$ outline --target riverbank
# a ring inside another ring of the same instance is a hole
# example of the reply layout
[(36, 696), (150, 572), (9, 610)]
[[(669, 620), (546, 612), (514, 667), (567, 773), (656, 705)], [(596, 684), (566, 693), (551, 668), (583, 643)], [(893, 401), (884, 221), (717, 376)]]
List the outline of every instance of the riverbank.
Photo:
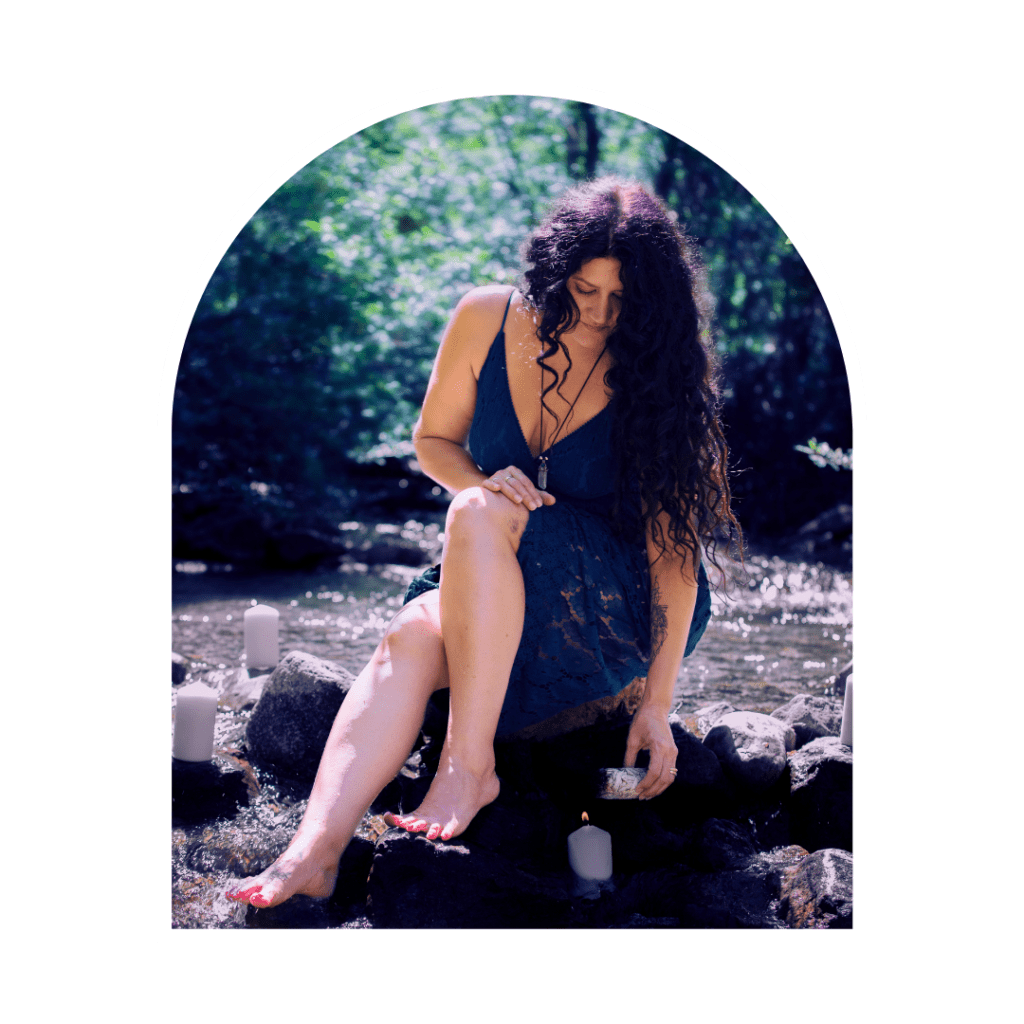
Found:
[[(852, 658), (852, 574), (817, 563), (788, 561), (761, 551), (748, 552), (744, 571), (732, 561), (723, 563), (735, 582), (712, 595), (714, 617), (695, 653), (684, 661), (674, 696), (682, 711), (692, 711), (703, 702), (722, 699), (755, 711), (768, 702), (774, 707), (800, 692), (822, 693), (831, 677)], [(280, 611), (280, 651), (300, 650), (331, 660), (357, 675), (372, 653), (394, 613), (400, 608), (408, 582), (422, 570), (417, 566), (361, 562), (350, 556), (337, 567), (303, 572), (248, 574), (221, 571), (201, 563), (177, 563), (172, 591), (172, 643), (174, 651), (190, 660), (189, 678), (238, 669), (243, 648), (243, 614), (252, 603), (266, 603)], [(426, 567), (440, 555), (437, 525), (409, 522), (399, 529), (406, 535), (378, 533), (380, 525), (360, 525), (366, 537), (420, 544)]]
[[(724, 594), (713, 594), (714, 616), (695, 653), (684, 661), (675, 689), (675, 709), (683, 716), (718, 700), (738, 708), (767, 714), (800, 693), (827, 695), (835, 675), (852, 657), (852, 576), (819, 564), (789, 561), (754, 551), (747, 556), (747, 575)], [(204, 681), (223, 691), (226, 680), (237, 675), (243, 648), (243, 614), (252, 603), (267, 603), (279, 609), (281, 655), (295, 650), (317, 655), (357, 675), (370, 656), (419, 568), (400, 564), (368, 564), (349, 559), (337, 567), (302, 573), (244, 574), (190, 566), (175, 571), (172, 617), (172, 648), (185, 659), (186, 681)], [(257, 769), (251, 781), (259, 789), (235, 817), (192, 825), (179, 821), (172, 832), (173, 926), (196, 928), (244, 927), (245, 911), (223, 899), (222, 890), (258, 863), (283, 851), (305, 808), (305, 794)], [(216, 748), (242, 750), (251, 710), (226, 708), (218, 713)], [(368, 927), (366, 917), (357, 913), (324, 923), (324, 927)], [(365, 820), (359, 832), (366, 841), (375, 837), (375, 823)], [(403, 526), (413, 536), (427, 531)]]

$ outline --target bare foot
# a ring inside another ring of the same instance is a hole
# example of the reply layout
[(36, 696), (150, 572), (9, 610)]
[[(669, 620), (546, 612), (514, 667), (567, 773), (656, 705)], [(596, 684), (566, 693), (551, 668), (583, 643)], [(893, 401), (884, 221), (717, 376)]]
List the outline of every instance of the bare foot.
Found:
[(257, 876), (246, 878), (225, 893), (227, 898), (248, 903), (255, 907), (264, 908), (279, 905), (294, 895), (299, 894), (322, 898), (330, 897), (333, 893), (338, 873), (338, 858), (324, 862), (311, 852), (305, 853), (290, 846), (267, 870)]
[(411, 832), (426, 832), (426, 839), (448, 840), (464, 832), (478, 811), (497, 798), (500, 790), (500, 782), (492, 767), (476, 772), (459, 765), (455, 758), (443, 751), (441, 762), (424, 801), (414, 812), (404, 815), (385, 814), (384, 819), (390, 825)]

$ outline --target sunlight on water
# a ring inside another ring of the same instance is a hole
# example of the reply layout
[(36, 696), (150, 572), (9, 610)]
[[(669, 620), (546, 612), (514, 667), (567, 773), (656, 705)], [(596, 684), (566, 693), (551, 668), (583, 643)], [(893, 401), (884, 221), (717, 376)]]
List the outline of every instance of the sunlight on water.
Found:
[[(850, 575), (819, 565), (788, 563), (778, 558), (751, 558), (745, 575), (725, 593), (712, 593), (713, 618), (693, 655), (684, 660), (674, 691), (675, 710), (684, 715), (723, 699), (740, 709), (768, 713), (799, 693), (827, 695), (837, 673), (853, 658), (852, 587)], [(244, 610), (260, 602), (278, 609), (281, 654), (297, 649), (337, 663), (355, 675), (363, 668), (400, 605), (408, 582), (421, 570), (405, 565), (366, 566), (352, 561), (336, 569), (254, 576), (234, 573), (175, 570), (172, 621), (173, 650), (190, 660), (186, 681), (202, 681), (222, 694), (237, 677), (244, 646)], [(231, 820), (220, 819), (197, 826), (176, 825), (172, 833), (173, 921), (175, 928), (235, 928), (246, 926), (246, 908), (225, 899), (222, 893), (241, 878), (261, 871), (281, 853), (294, 833), (305, 805), (304, 794), (284, 793), (260, 775), (261, 791)], [(243, 749), (249, 712), (221, 708), (216, 721), (215, 749)], [(437, 526), (408, 523), (394, 529), (410, 539), (441, 536)], [(369, 532), (362, 524), (342, 525)]]

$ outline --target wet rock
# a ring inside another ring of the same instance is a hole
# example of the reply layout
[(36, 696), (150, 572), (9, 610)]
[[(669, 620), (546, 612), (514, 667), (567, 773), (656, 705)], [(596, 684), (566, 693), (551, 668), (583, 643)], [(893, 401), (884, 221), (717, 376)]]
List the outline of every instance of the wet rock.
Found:
[(840, 849), (821, 849), (802, 859), (794, 869), (786, 873), (781, 881), (780, 915), (791, 928), (852, 928), (852, 856), (848, 851)]
[(178, 684), (184, 682), (190, 666), (189, 660), (178, 653), (172, 652), (172, 684)]
[(251, 906), (246, 910), (246, 923), (248, 927), (268, 929), (304, 929), (342, 927), (347, 922), (365, 912), (368, 879), (374, 855), (374, 842), (355, 836), (348, 845), (339, 863), (339, 873), (333, 894), (327, 899), (297, 896), (276, 907), (259, 909)]
[(247, 742), (253, 760), (270, 763), (296, 777), (309, 780), (315, 777), (320, 758), (335, 716), (353, 680), (349, 672), (333, 663), (302, 652), (292, 651), (278, 664), (265, 686), (248, 725)]
[(735, 822), (712, 818), (688, 830), (684, 845), (686, 863), (697, 870), (710, 872), (743, 868), (749, 863), (757, 851), (748, 831)]
[[(754, 842), (762, 851), (792, 844), (790, 816), (791, 783), (788, 764), (776, 782), (765, 789), (756, 791), (745, 790), (741, 794), (736, 806), (729, 817), (749, 828)], [(724, 817), (724, 812), (718, 815)]]
[(766, 866), (767, 870), (766, 878), (776, 896), (781, 899), (783, 886), (786, 879), (790, 877), (808, 855), (808, 851), (799, 845), (792, 844), (779, 847), (758, 855)]
[(208, 762), (190, 762), (172, 758), (172, 826), (194, 825), (221, 817), (229, 817), (235, 814), (239, 807), (248, 805), (250, 793), (244, 770), (235, 759), (216, 755)]
[(700, 739), (704, 739), (714, 726), (727, 714), (735, 713), (737, 709), (727, 702), (719, 701), (696, 710), (693, 714), (681, 719), (677, 715), (670, 716), (670, 723), (674, 718), (681, 723), (685, 729), (695, 735)]
[(789, 762), (791, 777), (790, 820), (793, 840), (811, 851), (832, 847), (852, 851), (852, 750), (834, 737), (824, 737), (813, 740), (791, 755)]
[(847, 570), (852, 564), (852, 506), (847, 503), (840, 503), (803, 525), (789, 540), (781, 545), (781, 550), (787, 558), (823, 561)]
[(696, 790), (706, 790), (723, 797), (729, 789), (719, 760), (712, 750), (693, 734), (673, 723), (671, 727), (678, 751), (675, 767), (678, 773), (672, 789), (678, 788), (684, 791), (691, 797)]
[[(797, 927), (813, 917), (788, 881), (810, 850), (831, 846), (839, 813), (834, 807), (837, 739), (821, 737), (785, 758), (786, 723), (770, 716), (736, 711), (723, 701), (698, 713), (710, 729), (704, 743), (677, 718), (670, 724), (678, 749), (676, 782), (653, 801), (595, 799), (594, 784), (600, 769), (622, 766), (630, 720), (627, 707), (608, 708), (587, 725), (550, 737), (505, 736), (496, 743), (497, 770), (503, 786), (497, 800), (481, 810), (464, 834), (445, 844), (380, 826), (364, 834), (381, 835), (375, 847), (368, 839), (353, 840), (332, 900), (293, 900), (277, 908), (243, 910), (237, 926), (272, 928), (387, 927), (641, 927), (787, 928), (792, 906)], [(226, 873), (239, 878), (264, 870), (294, 834), (301, 805), (277, 823), (272, 794), (286, 784), (306, 788), (294, 798), (304, 799), (322, 748), (351, 678), (331, 663), (293, 651), (275, 670), (250, 718), (247, 751), (232, 751), (240, 765), (251, 758), (264, 785), (251, 806), (238, 814), (238, 837), (224, 821), (207, 830), (217, 836), (190, 853), (182, 870), (205, 880)], [(430, 702), (416, 750), (371, 808), (374, 813), (411, 810), (423, 801), (436, 766), (447, 718), (447, 702), (439, 696)], [(565, 840), (580, 824), (581, 812), (612, 835), (615, 874), (612, 886), (595, 900), (574, 899)], [(723, 732), (740, 760), (734, 735), (766, 737), (782, 770), (768, 784), (748, 766), (732, 767), (715, 746)], [(262, 834), (264, 816), (271, 825), (267, 841), (258, 843), (250, 834)], [(813, 920), (826, 920), (832, 911), (822, 903)], [(268, 790), (265, 774), (272, 764), (279, 767)], [(791, 762), (797, 767), (797, 781), (790, 780)]]
[(630, 879), (623, 892), (622, 899), (636, 913), (646, 916), (670, 916), (678, 920), (680, 928), (783, 928), (786, 924), (778, 917), (778, 902), (767, 880), (767, 872), (759, 860), (751, 859), (745, 866), (736, 869), (702, 873), (684, 865), (639, 872)]
[(814, 739), (825, 736), (839, 736), (842, 717), (842, 707), (841, 703), (822, 697), (805, 694), (799, 694), (781, 707), (773, 711), (770, 716), (792, 728), (795, 733), (795, 748), (789, 749), (797, 749)]
[(733, 712), (722, 716), (704, 738), (704, 744), (713, 751), (731, 777), (739, 784), (754, 791), (766, 789), (781, 776), (786, 767), (786, 752), (791, 741), (795, 744), (793, 731), (780, 722), (766, 715), (750, 712)]
[(447, 843), (434, 843), (398, 829), (391, 829), (378, 840), (368, 884), (367, 914), (374, 927), (417, 928), (560, 927), (566, 925), (570, 906), (567, 870), (536, 873), (524, 867), (517, 852), (515, 862), (494, 851), (477, 846), (472, 848), (456, 839)]
[(255, 673), (250, 675), (245, 667), (239, 669), (229, 679), (220, 697), (219, 704), (224, 707), (235, 710), (243, 710), (253, 707), (261, 697), (265, 686), (271, 677), (270, 673)]
[[(639, 871), (672, 866), (683, 862), (690, 853), (687, 842), (687, 825), (661, 812), (657, 798), (652, 801), (607, 802), (595, 807), (590, 815), (591, 823), (607, 831), (612, 836), (613, 862), (616, 876), (621, 879)], [(582, 823), (577, 816), (573, 819), (566, 818), (561, 843), (563, 850), (568, 835)]]

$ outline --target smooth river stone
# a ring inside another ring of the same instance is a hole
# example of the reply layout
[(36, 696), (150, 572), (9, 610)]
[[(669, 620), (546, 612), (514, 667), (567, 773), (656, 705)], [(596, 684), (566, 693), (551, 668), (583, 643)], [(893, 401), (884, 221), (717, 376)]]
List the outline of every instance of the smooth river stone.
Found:
[(734, 713), (738, 710), (726, 701), (718, 701), (698, 709), (681, 721), (684, 727), (700, 739), (704, 738), (725, 714)]
[(795, 746), (788, 749), (796, 749), (815, 739), (825, 736), (839, 736), (841, 722), (841, 707), (840, 702), (817, 696), (806, 694), (800, 694), (795, 696), (786, 704), (773, 711), (770, 716), (795, 730)]
[(353, 681), (353, 676), (340, 665), (304, 652), (292, 651), (283, 658), (265, 683), (246, 730), (247, 744), (254, 761), (270, 763), (298, 778), (311, 780), (315, 777), (321, 756), (338, 710)]
[(786, 875), (781, 882), (781, 912), (790, 928), (852, 928), (853, 899), (852, 892), (852, 854), (844, 849), (827, 848), (816, 851), (802, 860), (796, 869)]
[(766, 789), (779, 779), (787, 765), (787, 751), (796, 743), (793, 730), (770, 716), (752, 712), (737, 711), (723, 716), (704, 738), (704, 745), (711, 749), (734, 780), (749, 789), (758, 791)]

